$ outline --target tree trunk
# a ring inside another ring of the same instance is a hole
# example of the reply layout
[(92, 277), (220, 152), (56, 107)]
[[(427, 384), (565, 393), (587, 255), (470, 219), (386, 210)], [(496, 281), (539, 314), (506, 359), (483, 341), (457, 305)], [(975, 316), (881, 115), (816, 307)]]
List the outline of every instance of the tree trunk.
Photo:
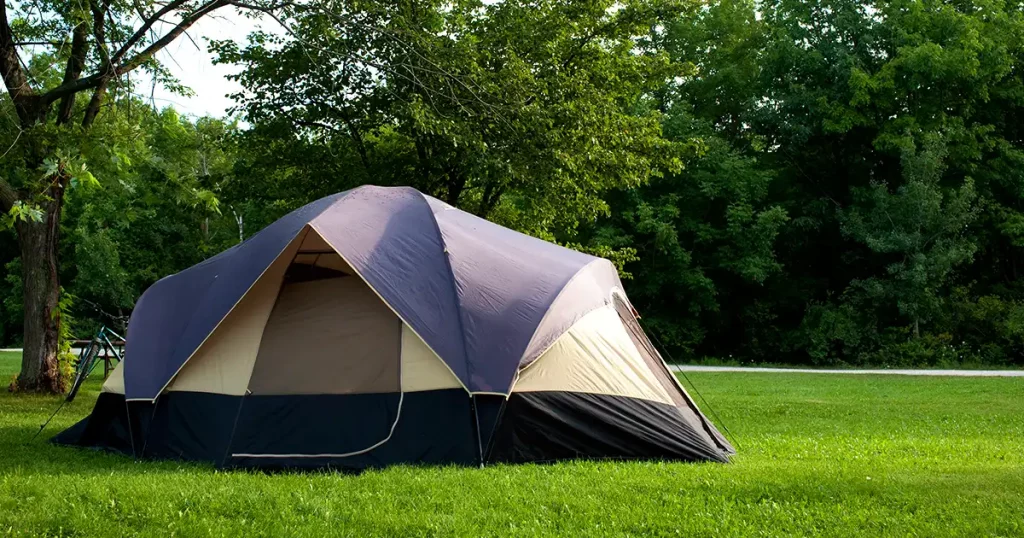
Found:
[(461, 173), (457, 166), (449, 165), (447, 168), (447, 175), (448, 179), (445, 200), (450, 206), (458, 207), (459, 200), (466, 184), (466, 179)]
[(59, 338), (61, 321), (58, 305), (60, 290), (57, 253), (59, 234), (59, 224), (63, 200), (63, 185), (59, 182), (51, 191), (52, 200), (46, 203), (42, 222), (20, 221), (17, 226), (23, 272), (24, 346), (21, 371), (17, 380), (18, 390), (24, 391), (62, 393), (65, 381), (61, 376), (58, 361)]
[(235, 218), (238, 230), (239, 242), (240, 243), (244, 241), (244, 220), (242, 214), (232, 210), (232, 212)]

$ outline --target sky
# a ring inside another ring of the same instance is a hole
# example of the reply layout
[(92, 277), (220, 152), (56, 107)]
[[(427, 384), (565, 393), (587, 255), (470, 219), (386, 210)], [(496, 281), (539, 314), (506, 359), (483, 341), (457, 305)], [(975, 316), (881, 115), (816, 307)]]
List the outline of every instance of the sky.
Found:
[[(233, 102), (226, 95), (242, 90), (237, 82), (228, 80), (227, 76), (238, 72), (240, 68), (232, 65), (213, 65), (211, 53), (207, 49), (208, 39), (222, 40), (227, 38), (243, 44), (250, 32), (259, 28), (274, 30), (276, 25), (273, 21), (256, 21), (224, 9), (213, 18), (203, 18), (189, 30), (192, 40), (182, 35), (159, 53), (158, 57), (181, 82), (196, 93), (193, 97), (185, 97), (171, 93), (158, 85), (152, 95), (157, 107), (162, 108), (171, 104), (181, 113), (195, 116), (210, 115), (220, 117), (226, 115)], [(150, 82), (141, 81), (138, 85), (139, 91), (146, 100), (150, 98), (152, 87)]]
[[(266, 17), (262, 21), (245, 17), (230, 8), (222, 8), (199, 20), (188, 32), (192, 39), (180, 36), (156, 55), (184, 85), (190, 87), (197, 95), (190, 97), (179, 96), (157, 86), (154, 93), (149, 78), (140, 70), (135, 70), (131, 75), (142, 98), (148, 99), (152, 96), (158, 109), (171, 104), (183, 114), (199, 116), (205, 115), (224, 116), (233, 103), (226, 95), (242, 90), (240, 85), (227, 79), (228, 75), (235, 73), (240, 69), (234, 66), (214, 65), (207, 47), (208, 39), (229, 39), (243, 44), (250, 32), (260, 28), (273, 32), (283, 32), (276, 22)], [(157, 22), (153, 29), (159, 36), (170, 29), (170, 24)], [(36, 50), (35, 46), (26, 46), (22, 53), (27, 55)], [(22, 0), (6, 0), (17, 9)]]

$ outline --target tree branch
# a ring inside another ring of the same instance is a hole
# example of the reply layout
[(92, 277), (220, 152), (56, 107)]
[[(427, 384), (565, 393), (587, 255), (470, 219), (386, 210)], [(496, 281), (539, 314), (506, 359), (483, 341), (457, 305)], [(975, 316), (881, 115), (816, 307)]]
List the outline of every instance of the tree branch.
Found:
[(101, 59), (101, 66), (110, 66), (110, 57), (107, 48), (105, 27), (106, 15), (109, 9), (110, 1), (106, 0), (98, 3), (97, 0), (90, 0), (90, 7), (93, 17), (93, 33)]
[(82, 126), (86, 128), (90, 127), (98, 114), (102, 104), (110, 78), (102, 78), (100, 83), (94, 90), (86, 109), (82, 122)]
[(35, 115), (32, 110), (35, 93), (28, 84), (25, 74), (21, 68), (21, 61), (18, 54), (8, 19), (5, 0), (0, 0), (0, 73), (10, 96), (13, 102), (22, 125), (28, 125), (33, 123)]
[(4, 180), (0, 177), (0, 211), (7, 213), (12, 208), (14, 204), (19, 198), (17, 192)]
[[(88, 48), (87, 36), (88, 30), (87, 23), (83, 19), (74, 28), (71, 48), (62, 83), (69, 83), (79, 78), (84, 67)], [(73, 113), (74, 95), (70, 94), (62, 97), (59, 107), (56, 121), (59, 126), (69, 122)]]
[[(143, 24), (138, 30), (123, 43), (119, 50), (115, 52), (111, 59), (111, 64), (117, 64), (146, 34), (152, 26), (164, 16), (179, 8), (187, 2), (187, 0), (174, 0), (167, 4), (148, 19), (143, 17)], [(143, 15), (140, 10), (140, 18)]]
[(111, 75), (111, 59), (107, 50), (105, 24), (111, 0), (89, 0), (93, 18), (93, 33), (101, 59), (101, 63), (98, 73), (108, 75), (101, 79), (94, 91), (86, 108), (81, 125), (86, 128), (92, 125), (101, 107)]
[[(122, 63), (118, 64), (122, 54), (130, 47), (131, 39), (122, 46), (120, 50), (111, 57), (109, 68), (100, 70), (86, 77), (67, 83), (62, 84), (46, 93), (42, 98), (46, 103), (50, 103), (67, 95), (72, 95), (85, 90), (98, 88), (107, 84), (111, 79), (131, 71), (151, 59), (156, 53), (164, 48), (204, 16), (213, 11), (228, 4), (228, 0), (214, 0), (204, 5), (184, 18), (173, 28), (136, 55)], [(178, 6), (183, 2), (175, 0), (151, 18), (143, 27), (148, 28), (158, 18), (165, 13), (168, 7), (173, 5)]]
[[(176, 26), (159, 39), (127, 61), (116, 67), (115, 72), (118, 75), (128, 72), (149, 60), (154, 54), (164, 48), (204, 16), (211, 12), (228, 4), (228, 0), (213, 0), (182, 19)], [(115, 63), (119, 60), (116, 56), (111, 60)]]
[(30, 46), (44, 46), (63, 47), (67, 42), (51, 41), (21, 41), (14, 44), (19, 47)]
[(289, 1), (284, 1), (279, 3), (266, 6), (261, 6), (249, 3), (236, 1), (229, 1), (228, 3), (233, 6), (244, 9), (261, 12), (269, 14), (270, 11), (274, 11), (293, 5), (293, 2)]

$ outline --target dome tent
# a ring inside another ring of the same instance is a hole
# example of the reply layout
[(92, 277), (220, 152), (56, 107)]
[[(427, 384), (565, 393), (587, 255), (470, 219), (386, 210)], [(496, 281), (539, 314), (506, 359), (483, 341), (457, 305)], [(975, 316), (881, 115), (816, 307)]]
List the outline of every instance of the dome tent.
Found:
[(199, 264), (155, 283), (140, 297), (129, 324), (125, 360), (108, 378), (91, 415), (53, 439), (56, 443), (110, 449), (142, 457), (209, 461), (225, 467), (322, 467), (360, 469), (398, 463), (475, 464), (585, 458), (649, 458), (726, 461), (733, 450), (678, 383), (639, 326), (612, 263), (515, 232), (459, 210), (410, 188), (365, 186), (318, 200), (290, 213), (247, 240)]

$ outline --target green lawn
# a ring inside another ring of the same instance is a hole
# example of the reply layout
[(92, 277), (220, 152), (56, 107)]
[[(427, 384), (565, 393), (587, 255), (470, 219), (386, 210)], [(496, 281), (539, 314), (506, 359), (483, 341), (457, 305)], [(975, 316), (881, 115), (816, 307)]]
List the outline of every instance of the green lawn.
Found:
[[(484, 469), (399, 467), (357, 475), (217, 472), (209, 467), (166, 462), (135, 462), (125, 457), (51, 446), (43, 440), (87, 414), (100, 384), (97, 380), (34, 441), (30, 438), (57, 404), (58, 398), (0, 395), (0, 534), (70, 536), (504, 536), (742, 536), (775, 535), (1024, 536), (1024, 378), (925, 378), (791, 374), (700, 373), (690, 375), (736, 436), (740, 453), (732, 464), (628, 463), (577, 462), (554, 465), (495, 466)], [(0, 373), (6, 378), (17, 369), (17, 356), (0, 356)]]
[(18, 373), (20, 366), (20, 353), (0, 351), (0, 381), (7, 381), (12, 376)]

